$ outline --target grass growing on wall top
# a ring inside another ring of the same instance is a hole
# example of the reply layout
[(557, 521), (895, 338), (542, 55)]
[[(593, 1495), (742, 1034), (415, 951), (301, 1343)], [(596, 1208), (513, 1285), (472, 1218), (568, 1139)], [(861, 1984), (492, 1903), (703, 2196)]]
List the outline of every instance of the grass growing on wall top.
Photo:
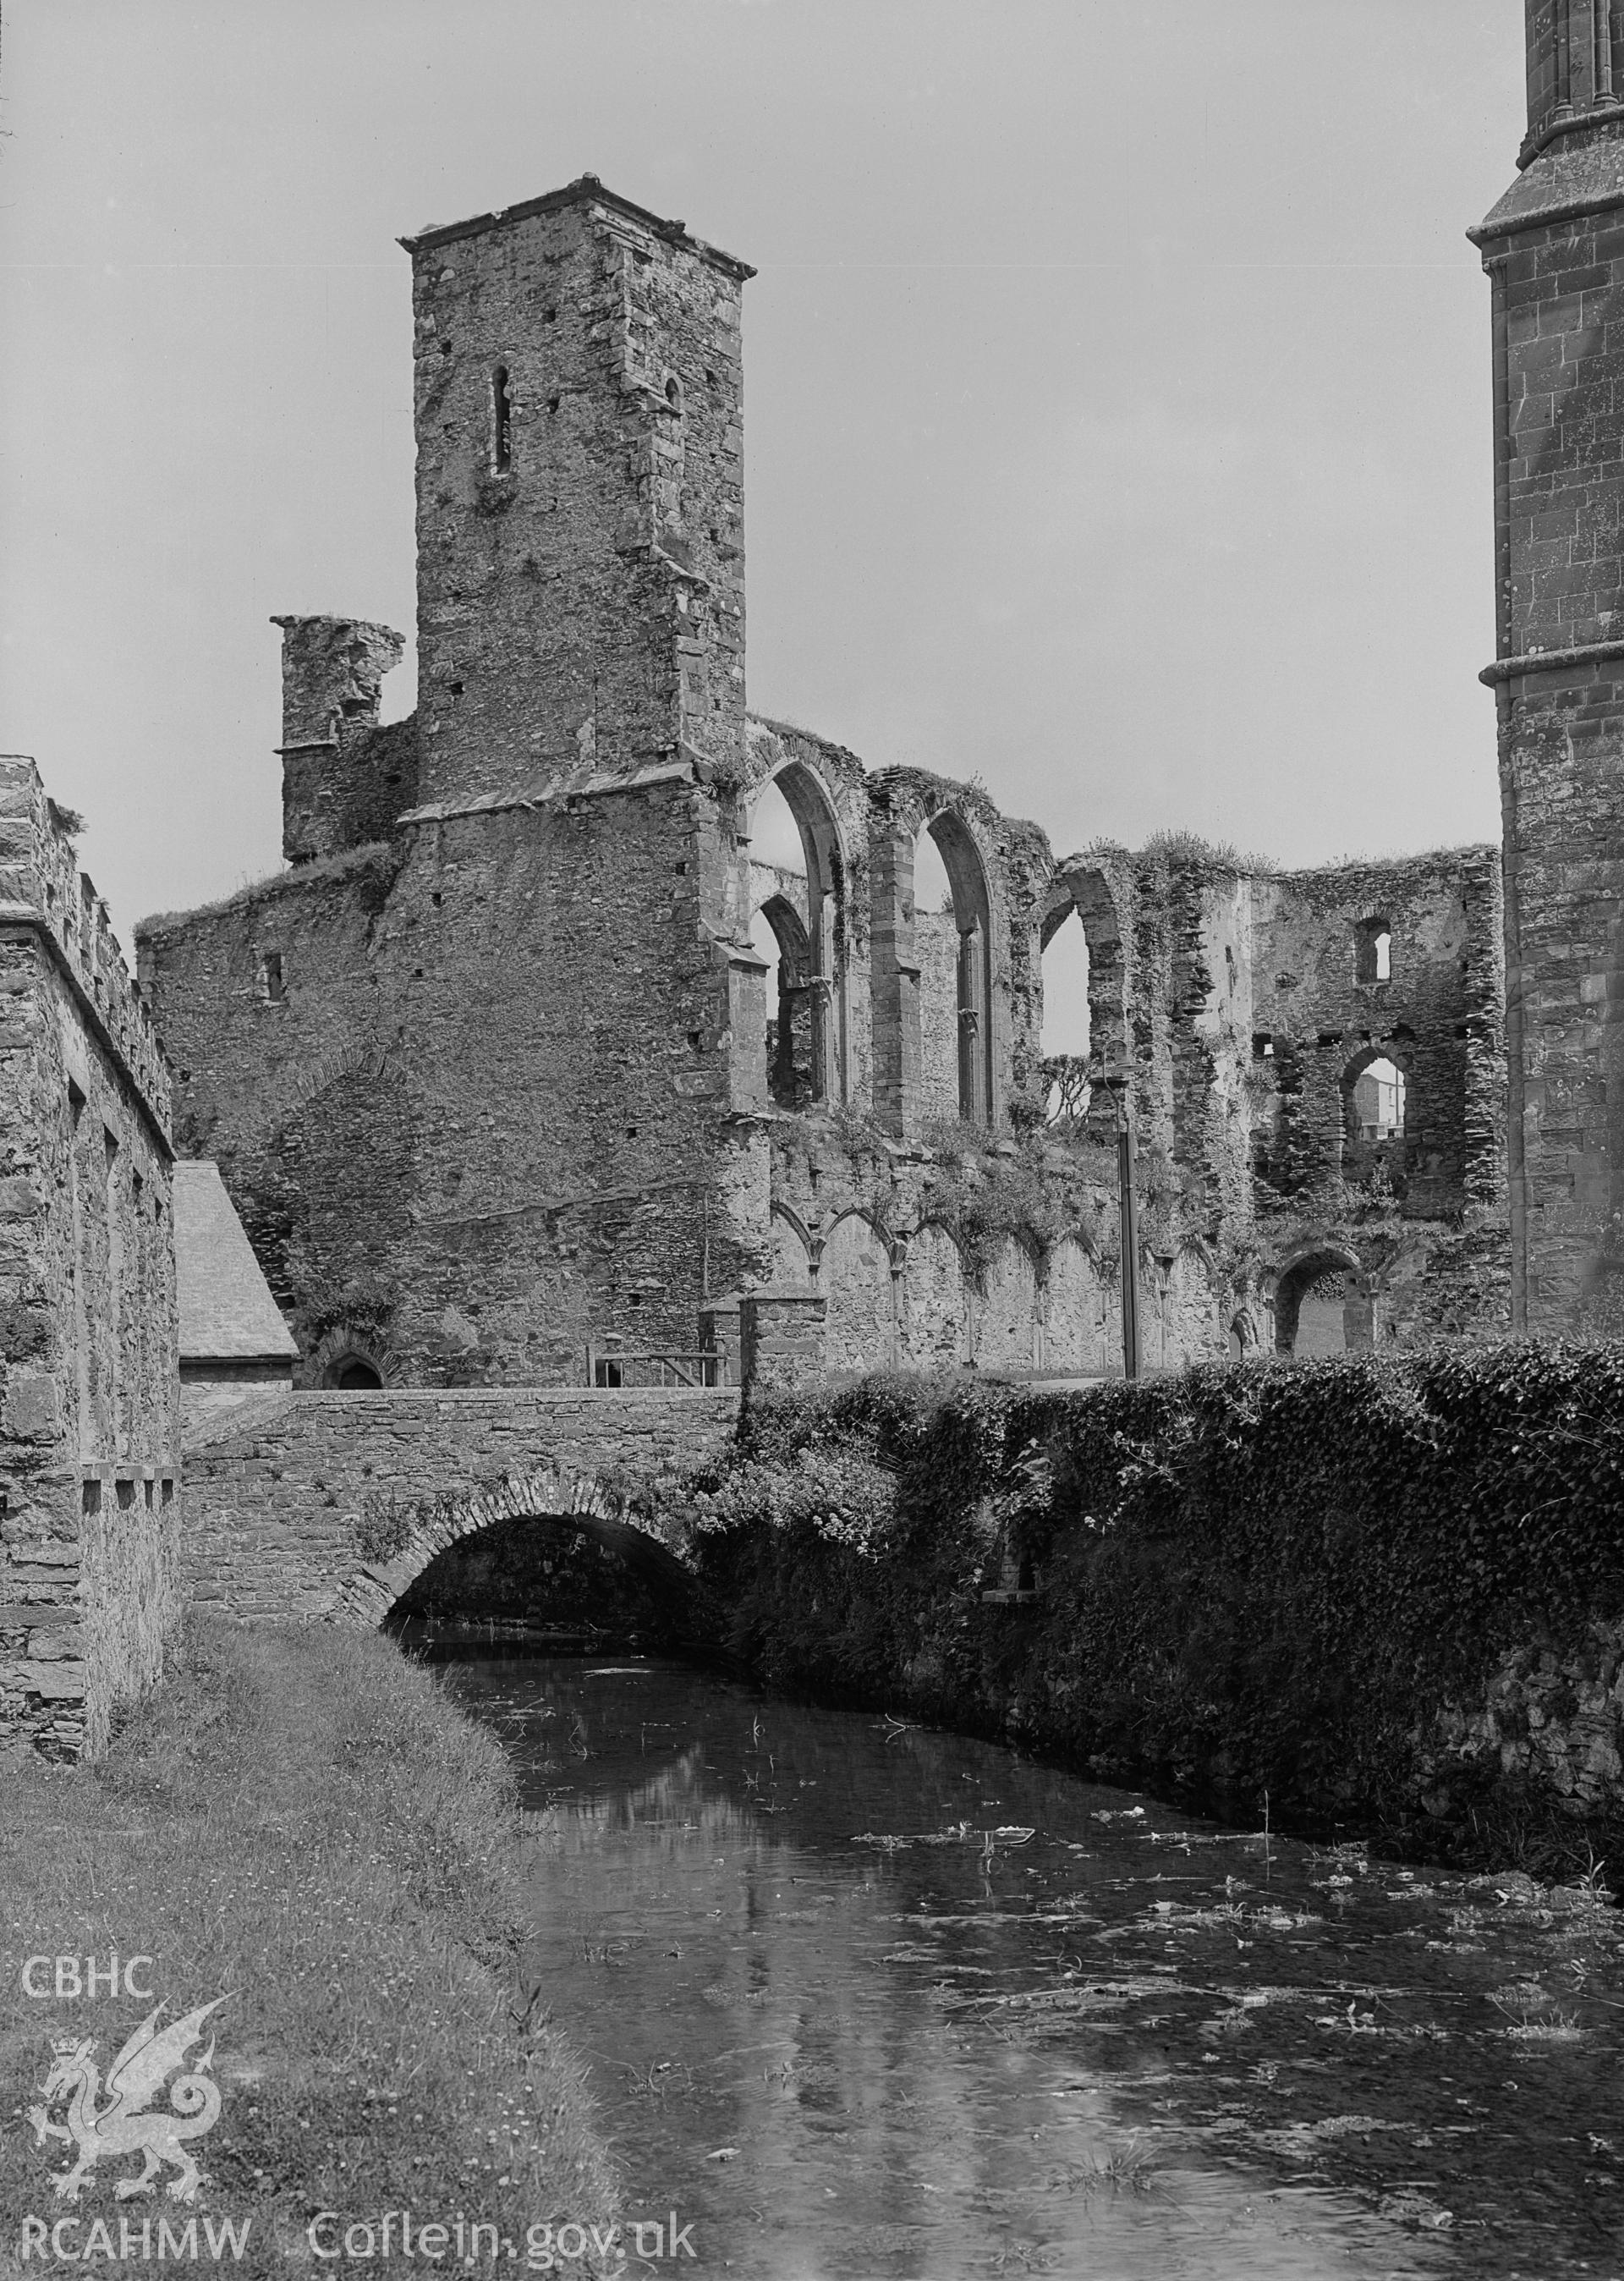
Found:
[(522, 1844), (505, 1762), (494, 1741), (458, 1714), (434, 1681), (376, 1635), (193, 1621), (181, 1668), (94, 1768), (7, 1767), (0, 1834), (0, 2033), (8, 2123), (0, 2138), (0, 2207), (11, 2247), (23, 2213), (60, 2215), (50, 2179), (70, 2153), (58, 2139), (38, 2147), (23, 2111), (37, 2099), (54, 2036), (95, 2036), (102, 2069), (150, 2007), (127, 1995), (35, 2003), (21, 1992), (22, 1963), (31, 1955), (151, 1956), (143, 1974), (173, 2017), (230, 1991), (208, 2024), (223, 2102), (219, 2123), (193, 2146), (205, 2182), (195, 2211), (158, 2196), (116, 2205), (112, 2185), (139, 2158), (102, 2159), (73, 2214), (81, 2218), (133, 2216), (252, 2218), (248, 2251), (232, 2269), (264, 2274), (311, 2264), (304, 2228), (322, 2208), (358, 2221), (410, 2206), (419, 2222), (493, 2219), (506, 2237), (547, 2217), (607, 2223), (614, 2195), (576, 2064), (545, 2025), (520, 2029), (512, 1986)]

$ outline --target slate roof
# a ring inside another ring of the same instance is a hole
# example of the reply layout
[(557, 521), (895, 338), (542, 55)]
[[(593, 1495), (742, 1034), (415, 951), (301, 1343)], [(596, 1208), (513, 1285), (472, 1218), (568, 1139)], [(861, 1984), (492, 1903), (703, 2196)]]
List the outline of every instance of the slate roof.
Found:
[(298, 1349), (274, 1301), (213, 1160), (179, 1160), (173, 1166), (173, 1206), (180, 1321), (180, 1354), (182, 1361), (295, 1359)]

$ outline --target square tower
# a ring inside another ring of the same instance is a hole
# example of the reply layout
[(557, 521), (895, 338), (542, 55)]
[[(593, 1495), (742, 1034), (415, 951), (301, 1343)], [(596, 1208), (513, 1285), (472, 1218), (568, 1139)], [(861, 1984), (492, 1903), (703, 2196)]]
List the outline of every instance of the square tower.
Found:
[(452, 808), (658, 766), (686, 754), (705, 773), (735, 774), (745, 754), (741, 298), (750, 267), (584, 178), (548, 196), (402, 241), (412, 257), (421, 800)]
[(1497, 658), (1483, 675), (1498, 698), (1505, 893), (1509, 1177), (1514, 1327), (1559, 1332), (1613, 1284), (1624, 1186), (1624, 0), (1526, 0), (1528, 120), (1517, 182), (1473, 236), (1493, 287)]

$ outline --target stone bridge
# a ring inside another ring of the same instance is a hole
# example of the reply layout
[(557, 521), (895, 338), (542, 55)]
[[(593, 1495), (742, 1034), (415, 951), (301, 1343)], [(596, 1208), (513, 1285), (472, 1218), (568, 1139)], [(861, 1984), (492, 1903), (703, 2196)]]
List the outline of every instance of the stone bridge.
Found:
[(678, 1581), (687, 1574), (669, 1550), (625, 1515), (622, 1482), (670, 1466), (685, 1469), (720, 1453), (737, 1423), (737, 1391), (567, 1389), (436, 1389), (287, 1393), (219, 1423), (186, 1450), (182, 1549), (194, 1598), (245, 1617), (290, 1617), (375, 1627), (433, 1558), (450, 1545), (504, 1519), (568, 1520), (634, 1564)]

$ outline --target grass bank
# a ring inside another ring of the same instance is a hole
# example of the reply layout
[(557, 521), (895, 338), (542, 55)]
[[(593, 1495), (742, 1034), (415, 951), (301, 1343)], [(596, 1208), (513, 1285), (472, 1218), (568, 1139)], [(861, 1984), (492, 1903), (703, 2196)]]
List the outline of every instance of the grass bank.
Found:
[[(25, 2215), (77, 2216), (80, 2254), (97, 2217), (118, 2249), (120, 2223), (198, 2220), (205, 2262), (208, 2220), (252, 2221), (236, 2272), (319, 2271), (306, 2231), (319, 2210), (341, 2214), (322, 2243), (393, 2210), (452, 2229), (442, 2262), (458, 2265), (455, 2222), (492, 2223), (524, 2264), (527, 2229), (543, 2223), (609, 2226), (616, 2194), (577, 2064), (535, 2006), (526, 2018), (512, 1977), (527, 1835), (499, 1750), (386, 1639), (335, 1630), (235, 1627), (198, 1620), (189, 1630), (177, 1671), (95, 1767), (20, 1767), (0, 1771), (0, 2274), (16, 2270)], [(114, 2183), (139, 2169), (139, 2155), (103, 2156), (76, 2204), (58, 2201), (52, 2181), (75, 2151), (58, 2138), (40, 2146), (29, 2123), (57, 2037), (94, 2037), (102, 2070), (158, 1999), (176, 2016), (226, 1995), (204, 2030), (222, 2102), (218, 2123), (193, 2145), (204, 2183), (190, 2208), (156, 2193), (119, 2203)], [(56, 1997), (54, 1963), (30, 1975), (52, 1992), (37, 2001), (23, 1987), (29, 1957), (94, 1959), (103, 1975), (118, 1953), (120, 1992)], [(150, 2002), (124, 1991), (124, 1961), (139, 1955), (135, 1986), (152, 1989)]]

